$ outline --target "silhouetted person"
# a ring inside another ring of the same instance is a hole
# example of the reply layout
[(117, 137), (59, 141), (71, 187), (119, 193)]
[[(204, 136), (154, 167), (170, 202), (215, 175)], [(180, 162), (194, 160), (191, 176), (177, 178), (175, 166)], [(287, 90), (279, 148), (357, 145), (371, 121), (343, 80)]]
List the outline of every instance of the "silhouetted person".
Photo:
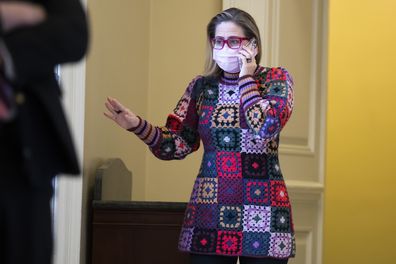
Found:
[(43, 264), (51, 264), (53, 247), (52, 225), (50, 201), (53, 193), (52, 182), (53, 177), (60, 173), (78, 174), (80, 170), (72, 140), (61, 103), (61, 91), (54, 72), (54, 67), (59, 64), (78, 61), (86, 54), (88, 38), (86, 15), (79, 0), (32, 0), (30, 1), (0, 1), (1, 30), (0, 35), (0, 193), (0, 264), (28, 264), (32, 263)]

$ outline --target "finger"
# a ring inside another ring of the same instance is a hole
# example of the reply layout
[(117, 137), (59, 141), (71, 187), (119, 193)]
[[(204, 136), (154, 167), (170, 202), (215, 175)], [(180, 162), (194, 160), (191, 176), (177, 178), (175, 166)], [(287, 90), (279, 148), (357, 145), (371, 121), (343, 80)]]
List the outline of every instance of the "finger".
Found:
[(247, 54), (246, 52), (242, 52), (244, 53), (240, 53), (246, 58), (246, 62), (249, 63), (256, 63), (255, 58), (253, 55)]
[(251, 47), (244, 47), (240, 50), (243, 51), (245, 51), (252, 55), (253, 55), (254, 52)]
[(250, 55), (246, 52), (245, 51), (241, 51), (240, 54), (248, 61), (249, 58), (250, 60)]
[(127, 110), (124, 106), (115, 99), (113, 98), (108, 97), (107, 100), (108, 100), (108, 104), (112, 107), (113, 111), (117, 114), (121, 114), (120, 113), (125, 111), (126, 110)]
[(105, 102), (105, 105), (106, 107), (112, 115), (116, 115), (117, 114), (115, 109), (114, 108), (109, 102)]
[(118, 100), (114, 98), (108, 97), (108, 101), (110, 102), (114, 109), (118, 110), (125, 111), (126, 109)]
[(253, 52), (254, 52), (254, 51), (256, 47), (255, 45), (254, 47), (253, 40), (252, 38), (251, 40), (244, 45), (243, 44), (242, 48), (247, 49)]
[(254, 49), (251, 47), (247, 47), (240, 50), (244, 51), (242, 52), (247, 52), (249, 54), (249, 58), (253, 58), (251, 59), (255, 58), (255, 57), (257, 54), (255, 47)]
[(107, 97), (107, 102), (113, 107), (117, 106), (116, 105), (115, 100), (116, 102), (116, 99), (109, 97)]
[(254, 54), (247, 50), (241, 49), (240, 52), (242, 54), (247, 58), (250, 59), (248, 58), (252, 59), (255, 57), (253, 56)]
[(104, 115), (108, 118), (114, 121), (115, 121), (115, 119), (114, 115), (110, 114), (106, 112), (103, 112)]
[(247, 59), (244, 55), (240, 54), (238, 56), (241, 62), (242, 62), (242, 66), (247, 64)]

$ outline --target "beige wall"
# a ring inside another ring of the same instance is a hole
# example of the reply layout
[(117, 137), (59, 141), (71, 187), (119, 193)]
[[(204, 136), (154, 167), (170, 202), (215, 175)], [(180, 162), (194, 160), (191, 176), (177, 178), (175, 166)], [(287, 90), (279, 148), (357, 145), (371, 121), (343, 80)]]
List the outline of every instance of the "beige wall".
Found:
[(119, 97), (127, 106), (133, 106), (134, 110), (145, 115), (147, 107), (148, 68), (149, 40), (149, 2), (142, 0), (129, 1), (125, 0), (97, 0), (95, 1), (88, 1), (91, 24), (91, 48), (87, 60), (86, 106), (84, 160), (84, 172), (85, 186), (92, 186), (94, 171), (103, 160), (113, 157), (120, 157), (133, 172), (134, 176), (134, 187), (133, 192), (136, 197), (144, 197), (145, 173), (144, 158), (145, 147), (134, 136), (118, 128), (103, 116), (104, 108), (104, 102), (107, 96)]
[[(153, 124), (164, 125), (166, 120), (167, 114), (171, 112), (184, 92), (189, 82), (198, 74), (202, 74), (205, 56), (206, 38), (206, 25), (213, 16), (221, 10), (222, 0), (202, 0), (198, 1), (192, 0), (151, 0), (150, 55), (148, 105), (148, 113), (147, 117)], [(146, 175), (146, 200), (167, 201), (187, 201), (191, 192), (193, 183), (199, 168), (203, 146), (200, 150), (181, 161), (161, 161), (154, 157), (151, 153), (147, 152)]]
[(85, 263), (86, 253), (89, 257), (86, 235), (89, 236), (90, 208), (95, 170), (105, 159), (116, 157), (122, 158), (126, 164), (133, 172), (133, 196), (139, 199), (145, 199), (145, 146), (134, 136), (118, 128), (103, 115), (104, 109), (104, 102), (107, 96), (111, 96), (122, 99), (124, 103), (145, 116), (147, 109), (148, 66), (149, 42), (149, 1), (141, 0), (96, 0), (87, 2), (91, 26), (91, 44), (86, 66), (86, 100), (83, 174), (84, 176), (81, 262)]

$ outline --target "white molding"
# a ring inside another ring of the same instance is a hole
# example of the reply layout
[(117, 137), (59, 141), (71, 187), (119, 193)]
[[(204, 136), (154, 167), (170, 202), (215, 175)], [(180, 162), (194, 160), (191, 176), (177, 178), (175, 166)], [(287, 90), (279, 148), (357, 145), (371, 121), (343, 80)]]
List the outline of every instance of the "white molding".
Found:
[[(81, 254), (81, 237), (82, 215), (83, 185), (83, 179), (81, 174), (79, 177), (58, 177), (56, 190), (54, 220), (54, 247), (53, 264), (77, 264), (81, 262), (80, 258)], [(80, 63), (71, 65), (62, 65), (60, 72), (60, 80), (64, 93), (63, 104), (69, 121), (80, 165), (82, 168), (83, 160), (84, 132), (85, 102), (85, 76), (86, 62), (84, 58)], [(82, 4), (86, 9), (88, 0), (81, 0)]]
[(324, 185), (318, 182), (310, 181), (291, 180), (287, 180), (285, 181), (288, 188), (298, 192), (307, 193), (311, 193), (318, 194), (322, 193), (324, 189)]
[(323, 242), (324, 222), (324, 192), (323, 192), (318, 203), (317, 218), (317, 225), (318, 223), (317, 230), (317, 250), (316, 259), (315, 263), (321, 264), (323, 260)]
[[(305, 255), (306, 257), (305, 262), (306, 260), (305, 264), (312, 264), (313, 262), (313, 257), (312, 259), (313, 253), (313, 228), (311, 227), (304, 227), (296, 226), (295, 229), (295, 233), (296, 235), (301, 234), (303, 234), (305, 238), (306, 250)], [(298, 246), (298, 241), (296, 241), (296, 242)]]
[[(263, 41), (265, 42), (266, 39), (270, 39), (271, 30), (270, 27), (271, 23), (270, 10), (270, 2), (269, 0), (265, 0), (264, 2), (263, 13), (265, 17), (264, 19), (263, 28), (261, 34), (262, 48), (262, 52), (261, 57), (263, 61), (264, 58), (263, 64), (265, 65), (269, 65), (271, 64), (271, 60), (269, 55), (270, 53), (271, 48), (269, 44), (264, 44)], [(259, 22), (257, 22), (258, 24), (259, 26)]]
[(272, 16), (272, 21), (271, 25), (272, 27), (270, 39), (271, 39), (271, 51), (272, 51), (270, 55), (271, 59), (270, 67), (271, 65), (271, 67), (280, 65), (279, 64), (279, 45), (280, 39), (279, 41), (280, 35), (280, 8), (281, 1), (277, 0), (273, 0), (272, 3), (272, 10), (271, 8)]
[(54, 263), (57, 264), (80, 263), (80, 253), (81, 231), (81, 218), (82, 182), (80, 178), (70, 178), (60, 177), (58, 180), (58, 189), (55, 221), (54, 248)]
[(309, 97), (310, 95), (309, 104), (309, 113), (308, 122), (309, 126), (308, 131), (308, 144), (312, 149), (316, 149), (317, 133), (316, 133), (318, 125), (317, 116), (317, 103), (321, 98), (317, 98), (318, 90), (318, 82), (317, 77), (322, 74), (318, 72), (318, 61), (321, 59), (317, 57), (322, 55), (318, 54), (318, 50), (319, 46), (318, 41), (321, 36), (318, 36), (318, 23), (319, 15), (318, 17), (319, 7), (318, 0), (312, 0), (313, 7), (311, 17), (312, 15), (312, 36), (311, 43), (312, 47), (311, 58), (311, 67), (310, 71), (311, 73), (309, 87)]
[[(287, 180), (285, 182), (288, 192), (292, 202), (299, 201), (303, 201), (316, 202), (321, 201), (322, 195), (324, 191), (324, 187), (323, 184), (317, 182), (309, 181)], [(323, 213), (319, 210), (318, 214), (320, 215)]]
[(326, 133), (327, 111), (327, 90), (328, 56), (328, 10), (329, 0), (322, 0), (322, 17), (323, 15), (322, 24), (322, 30), (323, 28), (322, 37), (322, 51), (321, 58), (322, 56), (321, 73), (321, 81), (320, 85), (321, 89), (320, 110), (321, 114), (320, 119), (320, 133), (321, 137), (319, 139), (319, 153), (320, 157), (319, 166), (319, 178), (320, 182), (324, 183), (325, 171), (325, 160), (326, 138)]
[[(319, 158), (318, 174), (320, 183), (324, 186), (325, 180), (326, 142), (326, 134), (327, 112), (327, 90), (328, 54), (328, 16), (329, 0), (321, 0), (321, 4), (316, 0), (316, 6), (318, 10), (319, 6), (321, 8), (322, 24), (322, 33), (321, 37), (322, 41), (321, 46), (322, 50), (321, 59), (321, 73), (320, 94), (321, 92), (320, 101), (320, 111), (321, 115), (319, 124), (320, 134), (318, 146), (319, 148), (318, 152)], [(324, 220), (324, 192), (323, 192), (318, 211), (323, 213), (318, 214), (318, 223), (319, 223), (317, 236), (318, 240), (318, 247), (317, 257), (315, 261), (319, 264), (323, 263), (323, 242)]]
[(236, 4), (237, 0), (223, 0), (223, 10), (231, 7), (236, 6)]
[(281, 143), (279, 146), (279, 152), (280, 154), (289, 155), (308, 156), (313, 156), (316, 154), (310, 146), (299, 145), (291, 144), (285, 144)]
[[(82, 212), (82, 199), (83, 183), (82, 174), (77, 177), (58, 177), (57, 184), (54, 226), (54, 263), (59, 264), (80, 263), (81, 226)], [(82, 164), (84, 137), (85, 90), (85, 61), (72, 66), (65, 66), (61, 68), (61, 82), (64, 92), (64, 107), (69, 120), (80, 164)]]

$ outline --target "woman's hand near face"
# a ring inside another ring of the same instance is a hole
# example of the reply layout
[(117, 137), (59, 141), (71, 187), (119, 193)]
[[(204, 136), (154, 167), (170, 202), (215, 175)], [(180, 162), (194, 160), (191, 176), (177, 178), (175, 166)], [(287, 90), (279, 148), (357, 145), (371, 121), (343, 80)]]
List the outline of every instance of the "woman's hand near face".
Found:
[(115, 122), (116, 123), (121, 127), (125, 129), (130, 129), (135, 127), (138, 126), (139, 120), (139, 119), (135, 113), (134, 113), (130, 110), (122, 105), (119, 101), (113, 98), (108, 97), (106, 103), (105, 101), (105, 105), (108, 110), (108, 112), (104, 112), (104, 115)]
[(257, 67), (257, 64), (255, 60), (255, 55), (257, 54), (253, 48), (249, 45), (250, 46), (243, 46), (241, 50), (239, 51), (240, 53), (239, 57), (242, 61), (242, 65), (241, 70), (239, 76), (240, 77), (247, 75), (253, 75)]

